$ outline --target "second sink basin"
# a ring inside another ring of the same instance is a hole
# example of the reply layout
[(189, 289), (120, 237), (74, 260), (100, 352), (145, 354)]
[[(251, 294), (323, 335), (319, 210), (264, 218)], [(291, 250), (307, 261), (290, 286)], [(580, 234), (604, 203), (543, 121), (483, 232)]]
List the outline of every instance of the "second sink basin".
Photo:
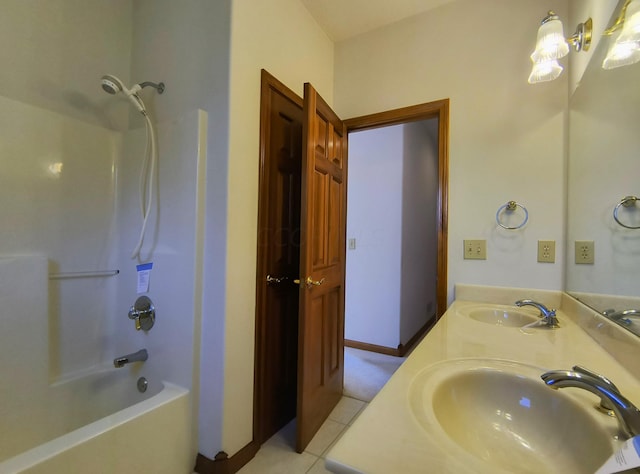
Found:
[[(449, 444), (445, 449), (471, 455), (491, 472), (546, 473), (574, 473), (595, 472), (613, 452), (613, 438), (606, 428), (608, 420), (590, 406), (584, 406), (565, 394), (551, 389), (540, 380), (540, 375), (546, 370), (515, 362), (484, 359), (466, 359), (439, 363), (418, 374), (411, 385), (409, 397), (412, 411), (419, 423), (436, 439)], [(603, 418), (604, 425), (599, 424), (591, 410)]]
[(460, 312), (472, 319), (482, 322), (495, 325), (509, 327), (520, 327), (537, 322), (540, 318), (518, 308), (514, 308), (503, 305), (479, 305), (466, 308)]

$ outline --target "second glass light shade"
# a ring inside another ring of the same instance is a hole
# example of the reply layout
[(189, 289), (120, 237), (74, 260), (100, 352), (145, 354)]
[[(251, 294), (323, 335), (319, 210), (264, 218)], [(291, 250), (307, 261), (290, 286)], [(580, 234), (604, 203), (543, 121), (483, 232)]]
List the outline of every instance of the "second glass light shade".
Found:
[(640, 61), (640, 0), (633, 0), (628, 4), (625, 15), (624, 25), (620, 34), (610, 47), (606, 57), (601, 66), (605, 69), (611, 69), (632, 64)]
[(542, 82), (551, 81), (559, 77), (563, 70), (562, 66), (554, 59), (542, 62), (534, 62), (534, 64), (530, 75), (527, 81), (531, 84)]

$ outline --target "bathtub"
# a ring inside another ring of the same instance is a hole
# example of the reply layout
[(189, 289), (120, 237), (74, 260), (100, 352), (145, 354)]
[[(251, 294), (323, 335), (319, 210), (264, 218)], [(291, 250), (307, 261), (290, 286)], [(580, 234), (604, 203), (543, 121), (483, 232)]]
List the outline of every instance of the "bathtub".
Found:
[[(192, 446), (191, 403), (189, 390), (170, 383), (150, 383), (148, 393), (140, 394), (136, 387), (137, 374), (125, 374), (126, 370), (105, 370), (96, 373), (50, 385), (51, 404), (47, 410), (50, 415), (44, 422), (32, 416), (22, 420), (22, 428), (13, 427), (13, 431), (2, 430), (3, 444), (10, 445), (13, 440), (35, 440), (54, 433), (52, 438), (0, 461), (0, 473), (51, 474), (89, 473), (96, 474), (188, 474), (193, 470), (195, 456)], [(54, 408), (56, 399), (66, 401), (58, 410)], [(25, 448), (14, 443), (13, 450)], [(64, 435), (56, 432), (70, 428)], [(45, 426), (35, 429), (38, 424)]]

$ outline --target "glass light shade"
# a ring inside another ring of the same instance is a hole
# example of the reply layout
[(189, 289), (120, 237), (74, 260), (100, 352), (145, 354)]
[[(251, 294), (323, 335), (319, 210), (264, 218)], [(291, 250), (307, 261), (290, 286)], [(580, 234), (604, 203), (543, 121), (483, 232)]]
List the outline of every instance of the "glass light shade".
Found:
[(626, 10), (624, 24), (621, 33), (609, 49), (606, 57), (601, 66), (605, 69), (611, 69), (632, 64), (640, 61), (640, 0), (634, 0), (629, 3)]
[(558, 19), (549, 19), (541, 25), (538, 31), (536, 47), (530, 58), (536, 63), (540, 63), (555, 59), (559, 59), (565, 56), (569, 53), (569, 46), (564, 36), (562, 22)]
[(563, 69), (556, 59), (551, 59), (551, 60), (539, 62), (534, 62), (532, 70), (528, 80), (530, 84), (555, 80), (562, 73)]
[(640, 48), (638, 43), (632, 42), (620, 43), (616, 41), (610, 47), (602, 65), (603, 69), (613, 69), (618, 67), (630, 65), (640, 61)]
[(624, 23), (621, 34), (616, 41), (621, 43), (632, 42), (640, 42), (640, 0), (634, 0), (629, 3), (626, 10)]

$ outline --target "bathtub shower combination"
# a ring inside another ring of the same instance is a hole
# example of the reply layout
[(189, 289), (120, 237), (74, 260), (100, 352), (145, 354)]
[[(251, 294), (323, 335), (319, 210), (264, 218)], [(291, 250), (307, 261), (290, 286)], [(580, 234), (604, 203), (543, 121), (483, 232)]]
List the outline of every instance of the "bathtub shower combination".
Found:
[[(190, 473), (195, 461), (193, 407), (190, 390), (192, 371), (173, 367), (168, 379), (181, 384), (167, 382), (167, 365), (186, 367), (191, 355), (173, 357), (169, 363), (166, 347), (167, 334), (176, 333), (176, 325), (191, 328), (192, 320), (167, 321), (152, 330), (156, 319), (155, 309), (149, 298), (141, 295), (129, 311), (114, 318), (109, 314), (121, 312), (114, 297), (136, 277), (134, 271), (59, 272), (66, 246), (46, 243), (35, 251), (16, 233), (15, 242), (23, 241), (0, 260), (0, 346), (0, 473), (65, 474), (78, 472), (113, 474), (163, 473), (172, 474)], [(141, 260), (146, 236), (156, 223), (151, 220), (154, 178), (161, 182), (166, 174), (177, 176), (172, 166), (196, 172), (200, 155), (196, 153), (194, 162), (167, 163), (168, 169), (158, 169), (155, 132), (139, 93), (147, 85), (162, 93), (164, 84), (142, 83), (127, 89), (115, 76), (104, 76), (101, 82), (103, 89), (112, 94), (124, 94), (145, 118), (147, 143), (139, 184), (139, 192), (142, 223), (134, 252), (101, 260), (123, 262), (129, 258)], [(164, 143), (195, 144), (204, 115), (200, 111), (195, 116), (171, 123), (163, 133)], [(67, 127), (72, 120), (52, 113), (0, 98), (2, 110), (13, 107), (16, 114), (23, 114), (36, 131), (57, 120)], [(137, 130), (124, 135), (95, 127), (91, 131), (108, 145), (125, 137), (123, 148), (141, 149), (142, 136)], [(80, 239), (65, 244), (87, 261), (86, 256), (100, 253)], [(180, 304), (179, 294), (163, 291), (161, 283), (155, 287), (164, 311), (173, 304), (171, 296)], [(44, 137), (41, 145), (28, 143), (27, 137), (15, 147), (21, 151), (31, 146), (50, 147)], [(81, 201), (92, 192), (89, 185), (84, 195), (79, 193), (72, 199)], [(36, 163), (24, 162), (23, 169), (31, 172)], [(69, 228), (61, 240), (69, 240), (74, 228)], [(97, 195), (100, 177), (92, 176)], [(163, 198), (179, 201), (167, 191)], [(73, 155), (64, 166), (73, 167)], [(153, 251), (153, 242), (149, 239), (149, 256)], [(57, 186), (69, 188), (69, 183), (60, 182)], [(35, 234), (46, 236), (46, 223), (45, 228)], [(72, 266), (78, 259), (76, 254), (70, 259)], [(73, 122), (76, 129), (87, 126)], [(130, 202), (135, 192), (127, 191)], [(108, 222), (101, 233), (108, 234)], [(192, 341), (186, 338), (186, 345), (192, 348)], [(112, 212), (107, 204), (105, 216)], [(129, 228), (135, 219), (129, 218)], [(42, 154), (39, 149), (31, 155)]]

